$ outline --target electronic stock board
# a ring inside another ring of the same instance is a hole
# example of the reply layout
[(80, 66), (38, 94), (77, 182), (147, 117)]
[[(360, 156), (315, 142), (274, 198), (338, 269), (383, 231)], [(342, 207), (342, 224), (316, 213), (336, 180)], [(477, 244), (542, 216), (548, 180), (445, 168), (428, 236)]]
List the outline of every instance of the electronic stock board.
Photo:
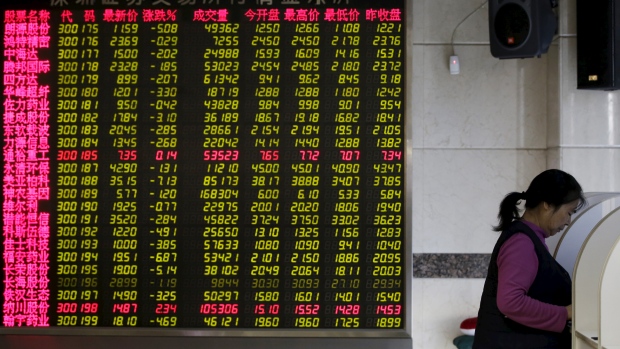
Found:
[(343, 333), (350, 337), (408, 337), (410, 265), (405, 193), (405, 40), (406, 24), (404, 0), (268, 0), (50, 0), (46, 1), (9, 1), (1, 4), (3, 19), (3, 317), (0, 333), (142, 334), (208, 336), (254, 335), (315, 337)]

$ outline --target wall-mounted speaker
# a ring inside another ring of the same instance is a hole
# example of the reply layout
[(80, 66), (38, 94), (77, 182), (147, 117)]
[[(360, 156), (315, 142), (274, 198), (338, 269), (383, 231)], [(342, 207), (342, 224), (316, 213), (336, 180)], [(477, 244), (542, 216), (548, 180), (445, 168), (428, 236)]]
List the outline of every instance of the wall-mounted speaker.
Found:
[(491, 52), (494, 57), (502, 59), (539, 57), (547, 52), (557, 30), (558, 22), (553, 8), (557, 6), (557, 0), (489, 0), (489, 27)]
[(620, 89), (620, 52), (616, 52), (620, 49), (620, 0), (577, 0), (577, 89), (612, 90)]

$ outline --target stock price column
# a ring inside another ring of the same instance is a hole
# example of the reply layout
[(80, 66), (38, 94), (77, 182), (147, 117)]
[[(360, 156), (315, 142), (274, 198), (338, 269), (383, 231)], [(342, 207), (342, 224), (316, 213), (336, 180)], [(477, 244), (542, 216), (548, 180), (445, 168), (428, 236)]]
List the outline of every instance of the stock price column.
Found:
[(367, 104), (369, 123), (366, 129), (367, 145), (371, 150), (374, 161), (372, 168), (367, 169), (366, 175), (372, 188), (373, 206), (367, 208), (367, 215), (373, 228), (368, 231), (367, 249), (369, 266), (366, 273), (369, 277), (367, 287), (372, 287), (365, 297), (370, 306), (367, 310), (369, 326), (380, 328), (401, 328), (403, 315), (402, 302), (405, 290), (402, 280), (404, 269), (403, 223), (405, 218), (403, 209), (404, 187), (403, 148), (403, 107), (402, 102), (404, 71), (402, 64), (403, 46), (402, 25), (399, 12), (375, 11), (368, 16), (375, 22), (373, 35), (369, 37), (371, 48), (367, 50), (372, 67), (371, 79), (372, 83), (372, 95)]
[(98, 263), (100, 258), (98, 250), (99, 166), (98, 159), (99, 131), (98, 88), (99, 74), (99, 24), (89, 22), (94, 20), (92, 11), (87, 11), (80, 17), (83, 13), (64, 12), (57, 30), (57, 69), (58, 73), (56, 94), (58, 111), (55, 134), (57, 138), (57, 176), (55, 195), (57, 199), (56, 239), (57, 285), (55, 311), (57, 315), (55, 324), (61, 326), (94, 326), (98, 324), (99, 292)]
[(248, 327), (276, 327), (280, 326), (281, 274), (281, 233), (279, 225), (283, 222), (280, 205), (280, 134), (281, 128), (280, 97), (281, 93), (280, 80), (281, 67), (280, 22), (264, 23), (248, 24), (251, 41), (243, 46), (249, 48), (249, 58), (244, 71), (251, 79), (245, 94), (253, 97), (246, 107), (245, 115), (250, 126), (244, 133), (246, 140), (244, 156), (248, 158), (244, 172), (249, 174), (250, 185), (245, 184), (245, 192), (249, 193), (247, 204), (244, 208), (244, 216), (251, 218), (244, 221), (245, 255), (245, 263), (250, 266), (245, 272), (247, 292), (244, 299), (246, 314), (252, 314), (244, 325)]
[[(107, 326), (138, 326), (139, 274), (139, 246), (142, 231), (138, 228), (140, 199), (138, 155), (139, 141), (138, 137), (139, 125), (139, 61), (140, 25), (133, 19), (122, 16), (116, 17), (109, 13), (105, 13), (103, 26), (106, 33), (105, 39), (106, 56), (102, 59), (107, 75), (109, 90), (103, 91), (110, 102), (103, 118), (103, 129), (109, 136), (108, 141), (112, 144), (105, 144), (106, 148), (112, 150), (107, 153), (109, 180), (109, 189), (101, 198), (112, 207), (108, 207), (109, 214), (103, 217), (107, 236), (112, 236), (106, 247), (107, 253), (105, 286), (110, 288), (103, 303), (106, 312), (111, 313), (112, 321)], [(147, 156), (141, 152), (139, 156)]]
[(294, 92), (293, 97), (287, 97), (287, 107), (293, 110), (286, 115), (286, 130), (290, 134), (287, 149), (293, 149), (285, 154), (291, 175), (286, 177), (287, 185), (291, 184), (291, 189), (286, 191), (289, 197), (290, 204), (286, 206), (291, 226), (286, 228), (286, 261), (289, 265), (285, 269), (285, 300), (291, 303), (286, 305), (286, 313), (294, 315), (285, 326), (289, 327), (310, 328), (320, 326), (320, 270), (321, 266), (320, 241), (320, 188), (320, 122), (320, 74), (321, 42), (318, 15), (314, 13), (308, 16), (298, 12), (293, 16), (287, 17), (287, 33), (287, 50), (291, 62), (284, 67), (289, 73), (291, 86), (290, 91)]
[(321, 274), (324, 270), (321, 259), (321, 202), (322, 196), (321, 187), (323, 179), (321, 175), (322, 166), (321, 162), (326, 156), (321, 150), (321, 124), (324, 114), (321, 109), (322, 82), (326, 79), (320, 73), (320, 60), (323, 54), (321, 46), (322, 42), (319, 14), (315, 11), (299, 12), (287, 17), (289, 27), (286, 45), (291, 62), (285, 66), (289, 72), (291, 86), (289, 90), (295, 93), (292, 98), (287, 96), (287, 109), (292, 109), (287, 114), (287, 130), (290, 134), (285, 155), (291, 176), (287, 178), (288, 193), (287, 218), (286, 225), (291, 224), (286, 236), (287, 265), (285, 269), (286, 291), (286, 300), (292, 303), (291, 309), (287, 309), (288, 314), (293, 313), (293, 321), (287, 327), (311, 328), (320, 326)]
[(360, 130), (362, 126), (360, 95), (363, 87), (362, 80), (364, 75), (360, 74), (362, 45), (360, 33), (362, 27), (358, 20), (356, 12), (342, 13), (353, 22), (342, 21), (335, 24), (334, 32), (329, 38), (333, 53), (330, 61), (331, 78), (335, 87), (330, 89), (336, 110), (330, 113), (329, 151), (334, 155), (330, 170), (330, 196), (333, 201), (331, 222), (332, 226), (329, 230), (329, 260), (332, 264), (326, 283), (326, 301), (330, 302), (327, 308), (332, 326), (343, 328), (360, 328), (361, 302), (360, 275), (363, 259), (360, 253), (360, 226), (362, 222), (360, 204), (362, 188), (361, 173), (365, 159), (369, 154), (361, 143)]

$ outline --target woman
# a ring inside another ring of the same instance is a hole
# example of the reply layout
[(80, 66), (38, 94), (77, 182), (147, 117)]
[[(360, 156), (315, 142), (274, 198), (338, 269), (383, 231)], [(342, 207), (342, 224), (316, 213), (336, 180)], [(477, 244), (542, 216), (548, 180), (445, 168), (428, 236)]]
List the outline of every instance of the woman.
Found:
[[(511, 192), (500, 203), (499, 224), (493, 230), (502, 232), (493, 250), (483, 291), (473, 345), (473, 349), (521, 348), (525, 349), (542, 348), (549, 349), (554, 348), (571, 349), (570, 329), (567, 325), (572, 316), (572, 287), (570, 274), (552, 258), (544, 239), (555, 235), (570, 223), (572, 214), (586, 203), (581, 187), (574, 177), (564, 171), (551, 169), (543, 172), (534, 178), (526, 192)], [(521, 216), (517, 204), (525, 200), (525, 210)]]

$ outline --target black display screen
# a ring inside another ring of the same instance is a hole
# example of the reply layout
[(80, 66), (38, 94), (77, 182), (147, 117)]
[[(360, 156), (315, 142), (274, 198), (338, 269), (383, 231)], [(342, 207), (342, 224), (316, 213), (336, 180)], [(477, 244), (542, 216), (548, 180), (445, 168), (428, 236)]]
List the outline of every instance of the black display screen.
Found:
[(223, 6), (224, 1), (102, 1), (71, 1), (3, 3), (3, 183), (3, 326), (79, 326), (209, 328), (402, 329), (405, 321), (405, 230), (404, 1), (241, 1)]

